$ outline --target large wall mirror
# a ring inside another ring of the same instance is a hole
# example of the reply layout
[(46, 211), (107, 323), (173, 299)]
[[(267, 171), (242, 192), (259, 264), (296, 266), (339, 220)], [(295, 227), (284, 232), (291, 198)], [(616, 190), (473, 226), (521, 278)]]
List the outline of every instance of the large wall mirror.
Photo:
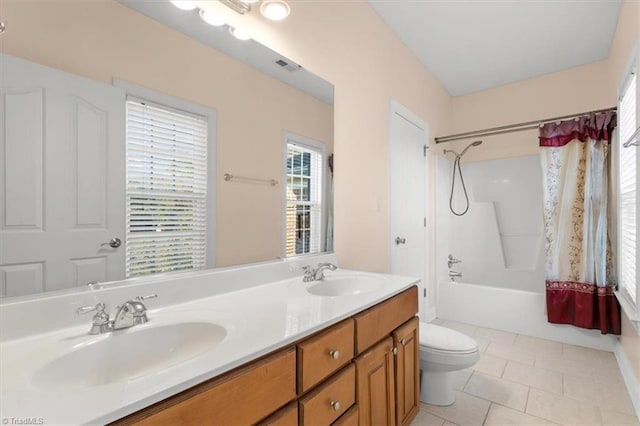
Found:
[(179, 270), (223, 267), (331, 250), (331, 174), (328, 161), (333, 151), (333, 86), (310, 71), (252, 40), (237, 40), (226, 26), (214, 27), (202, 21), (197, 10), (179, 10), (167, 0), (80, 0), (2, 0), (2, 19), (7, 29), (0, 37), (0, 292), (2, 299), (80, 288), (90, 285)]

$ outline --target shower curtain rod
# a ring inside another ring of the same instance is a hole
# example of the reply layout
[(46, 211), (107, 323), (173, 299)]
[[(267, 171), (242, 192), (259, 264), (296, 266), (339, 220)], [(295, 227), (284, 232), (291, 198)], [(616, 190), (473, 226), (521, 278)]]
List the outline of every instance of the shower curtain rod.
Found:
[(488, 136), (534, 129), (545, 123), (574, 118), (592, 114), (604, 113), (605, 112), (616, 111), (617, 107), (611, 107), (609, 108), (603, 109), (568, 115), (549, 118), (544, 119), (501, 126), (468, 132), (439, 137), (435, 137), (436, 144), (457, 140), (477, 137)]

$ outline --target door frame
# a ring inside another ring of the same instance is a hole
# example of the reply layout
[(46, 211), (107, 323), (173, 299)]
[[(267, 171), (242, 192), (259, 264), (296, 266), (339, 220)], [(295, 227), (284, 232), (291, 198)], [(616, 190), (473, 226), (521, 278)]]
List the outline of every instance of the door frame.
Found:
[[(429, 246), (428, 230), (430, 225), (429, 221), (428, 208), (429, 161), (429, 127), (428, 123), (393, 98), (390, 101), (388, 120), (388, 141), (389, 153), (387, 161), (388, 163), (388, 178), (389, 191), (392, 191), (392, 157), (391, 152), (393, 148), (392, 137), (392, 122), (394, 115), (398, 115), (423, 131), (424, 135), (424, 144), (427, 149), (424, 158), (424, 180), (423, 213), (426, 220), (426, 225), (423, 229), (424, 257), (423, 259), (424, 263), (423, 274), (419, 288), (419, 311), (421, 319), (428, 321), (435, 318), (435, 312), (429, 312), (427, 301), (427, 296), (431, 293), (427, 284), (428, 268), (429, 264), (428, 260)], [(394, 247), (392, 237), (392, 205), (390, 201), (388, 204), (388, 244), (389, 270), (391, 273), (392, 251)]]

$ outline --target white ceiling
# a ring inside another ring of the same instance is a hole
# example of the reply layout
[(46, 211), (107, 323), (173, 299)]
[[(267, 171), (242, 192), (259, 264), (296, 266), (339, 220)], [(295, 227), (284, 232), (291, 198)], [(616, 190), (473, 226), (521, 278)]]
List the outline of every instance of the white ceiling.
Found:
[(622, 0), (367, 0), (405, 44), (417, 55), (422, 62), (440, 81), (453, 97), (608, 58)]

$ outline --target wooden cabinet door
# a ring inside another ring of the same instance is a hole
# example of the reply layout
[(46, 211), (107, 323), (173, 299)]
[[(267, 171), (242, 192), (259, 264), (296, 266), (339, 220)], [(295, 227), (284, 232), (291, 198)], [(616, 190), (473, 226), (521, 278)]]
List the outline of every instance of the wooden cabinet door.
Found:
[(418, 335), (419, 325), (419, 319), (416, 316), (397, 329), (392, 333), (394, 346), (398, 350), (395, 357), (396, 401), (396, 418), (397, 424), (402, 426), (410, 424), (417, 414), (419, 410), (419, 339)]
[(356, 359), (356, 371), (357, 403), (359, 407), (359, 425), (364, 426), (391, 426), (396, 425), (395, 394), (393, 341), (390, 336)]
[(247, 365), (235, 371), (203, 383), (113, 423), (117, 425), (164, 426), (193, 425), (245, 425), (254, 424), (296, 398), (296, 382), (295, 377), (296, 353), (293, 347)]

